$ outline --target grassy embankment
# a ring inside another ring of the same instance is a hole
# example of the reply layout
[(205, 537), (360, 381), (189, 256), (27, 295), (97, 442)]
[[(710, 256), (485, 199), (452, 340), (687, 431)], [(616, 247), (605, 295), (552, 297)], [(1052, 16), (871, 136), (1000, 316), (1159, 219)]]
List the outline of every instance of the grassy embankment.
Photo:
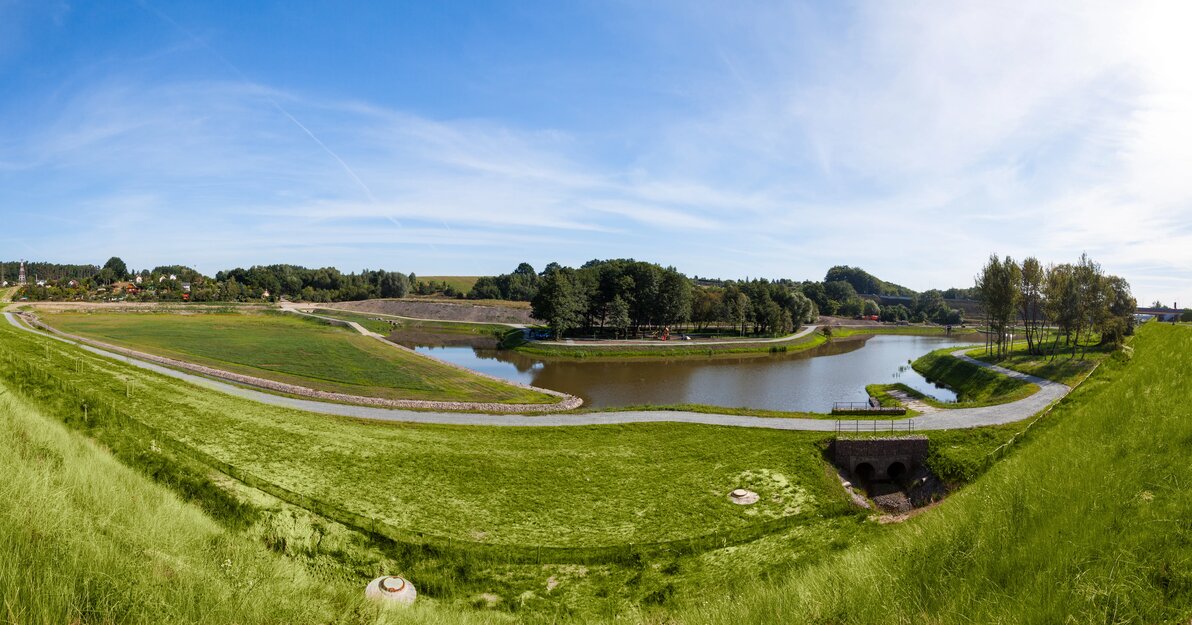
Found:
[(888, 394), (889, 390), (899, 390), (934, 407), (945, 408), (969, 408), (1007, 403), (1028, 397), (1039, 390), (1038, 385), (1003, 375), (953, 357), (956, 347), (952, 346), (930, 352), (912, 362), (913, 369), (929, 380), (945, 385), (957, 394), (957, 402), (941, 402), (925, 395), (902, 383), (870, 385), (866, 387), (870, 395), (879, 399), (882, 405), (898, 405), (899, 401)]
[(480, 276), (416, 276), (417, 281), (440, 283), (444, 283), (452, 287), (458, 292), (466, 294), (471, 291)]
[(166, 488), (149, 482), (82, 437), (49, 420), (0, 385), (0, 498), (0, 598), (3, 608), (1, 620), (7, 623), (268, 623), (345, 621), (360, 605), (357, 587), (315, 579), (306, 569), (228, 531), (194, 507), (185, 504)]
[(911, 325), (907, 326), (889, 325), (877, 325), (873, 326), (850, 326), (846, 327), (832, 326), (831, 333), (834, 338), (841, 338), (870, 335), (898, 335), (931, 336), (971, 337), (979, 335), (980, 331), (974, 328), (953, 327), (951, 333), (947, 332), (946, 327), (934, 325)]
[(326, 309), (320, 308), (313, 310), (314, 314), (357, 323), (371, 331), (386, 336), (396, 331), (403, 332), (416, 332), (432, 334), (441, 334), (490, 338), (500, 343), (522, 335), (520, 330), (503, 324), (468, 322), (422, 320), (376, 313), (353, 312), (336, 309)]
[(41, 314), (43, 320), (57, 329), (111, 344), (219, 369), (331, 392), (395, 399), (513, 403), (554, 403), (557, 398), (527, 389), (493, 380), (393, 347), (353, 331), (306, 318), (277, 314), (172, 314), (127, 312), (123, 313), (73, 313)]
[(568, 345), (545, 345), (539, 342), (521, 342), (507, 343), (519, 352), (529, 355), (544, 357), (582, 359), (615, 358), (656, 358), (701, 357), (727, 355), (758, 355), (802, 352), (825, 344), (828, 339), (818, 332), (814, 332), (809, 335), (784, 341), (753, 342), (745, 340), (709, 345), (675, 339), (646, 344), (623, 345), (591, 343), (572, 346)]
[[(171, 487), (237, 531), (315, 569), (361, 585), (371, 576), (385, 571), (409, 574), (429, 598), (450, 613), (490, 604), (500, 614), (518, 610), (518, 621), (553, 621), (558, 617), (637, 617), (703, 601), (705, 588), (714, 586), (726, 592), (803, 568), (880, 530), (850, 510), (820, 454), (828, 435), (668, 424), (548, 429), (421, 426), (355, 421), (286, 410), (219, 395), (5, 326), (0, 329), (0, 369), (5, 382), (37, 401), (39, 409), (91, 435), (127, 463)], [(1022, 426), (933, 434), (933, 461), (944, 473), (958, 465), (976, 476), (989, 453), (1020, 430)], [(764, 502), (748, 509), (728, 504), (723, 493), (739, 485), (761, 492)], [(335, 518), (370, 529), (374, 538), (361, 534), (344, 539)], [(210, 474), (212, 465), (253, 484), (256, 490)], [(693, 539), (658, 550), (649, 541)], [(725, 549), (720, 546), (762, 535), (760, 539)], [(585, 560), (585, 565), (548, 563), (552, 561)]]
[(1192, 331), (1149, 323), (1139, 330), (1131, 359), (1128, 351), (1107, 359), (1098, 372), (1063, 401), (1023, 441), (1018, 451), (950, 500), (861, 549), (851, 550), (774, 584), (761, 584), (729, 601), (682, 609), (674, 620), (690, 624), (835, 623), (846, 625), (905, 623), (1187, 623), (1192, 611), (1192, 500), (1187, 493), (1192, 474), (1187, 458), (1192, 446), (1192, 386)]
[[(1012, 345), (1008, 354), (1001, 357), (989, 354), (984, 347), (974, 349), (967, 352), (970, 357), (1014, 370), (1074, 386), (1088, 376), (1098, 363), (1114, 352), (1116, 347), (1099, 345), (1099, 339), (1095, 339), (1091, 344), (1078, 348), (1074, 355), (1070, 347), (1065, 350), (1061, 344), (1061, 350), (1053, 356), (1049, 353), (1045, 355), (1032, 355), (1027, 352), (1026, 342), (1017, 342)], [(1050, 349), (1050, 341), (1046, 347)]]

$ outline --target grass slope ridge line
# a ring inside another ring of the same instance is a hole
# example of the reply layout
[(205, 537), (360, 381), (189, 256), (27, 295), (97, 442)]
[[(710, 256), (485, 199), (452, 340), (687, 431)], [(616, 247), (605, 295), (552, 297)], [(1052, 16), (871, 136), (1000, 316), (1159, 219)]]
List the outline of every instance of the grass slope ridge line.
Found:
[[(380, 341), (389, 347), (398, 349), (422, 358), (429, 358), (445, 366), (453, 368), (469, 374), (518, 387), (561, 398), (561, 402), (536, 406), (545, 406), (539, 410), (569, 410), (579, 408), (583, 404), (583, 399), (562, 392), (513, 381), (479, 371), (427, 354), (422, 354), (401, 344), (389, 340), (385, 337), (364, 327), (358, 322), (302, 311), (292, 308), (282, 309), (300, 316), (316, 319), (335, 325), (349, 328), (364, 336)], [(519, 404), (502, 404), (515, 407)]]
[(457, 411), (474, 411), (512, 413), (559, 411), (579, 408), (583, 399), (544, 389), (534, 389), (560, 397), (560, 401), (552, 404), (511, 404), (476, 402), (459, 402), (376, 398), (315, 390), (309, 388), (226, 371), (116, 346), (91, 339), (63, 332), (42, 322), (34, 316), (24, 313), (17, 313), (26, 323), (67, 339), (128, 357), (155, 363), (172, 368), (186, 370), (206, 376), (277, 392), (328, 401), (341, 402), (389, 408), (421, 409)]

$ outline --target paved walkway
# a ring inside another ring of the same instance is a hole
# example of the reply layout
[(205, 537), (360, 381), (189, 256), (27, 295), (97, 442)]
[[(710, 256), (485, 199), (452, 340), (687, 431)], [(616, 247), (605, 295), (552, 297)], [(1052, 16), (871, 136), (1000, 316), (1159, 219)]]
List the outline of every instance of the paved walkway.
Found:
[[(446, 412), (427, 412), (330, 403), (280, 396), (225, 383), (109, 352), (35, 330), (19, 322), (12, 313), (4, 312), (8, 322), (20, 329), (77, 346), (87, 351), (216, 391), (266, 404), (318, 413), (396, 422), (494, 426), (577, 426), (661, 422), (673, 422), (785, 430), (834, 431), (839, 426), (836, 419), (786, 418), (759, 417), (674, 411), (638, 411), (543, 415), (498, 415)], [(952, 354), (976, 365), (1037, 384), (1041, 390), (1031, 396), (1015, 402), (989, 407), (947, 410), (913, 419), (914, 430), (959, 429), (1002, 424), (1023, 420), (1039, 412), (1072, 390), (1065, 385), (981, 362), (964, 355), (965, 348)], [(909, 420), (849, 420), (841, 422), (848, 430), (871, 431), (906, 431)]]

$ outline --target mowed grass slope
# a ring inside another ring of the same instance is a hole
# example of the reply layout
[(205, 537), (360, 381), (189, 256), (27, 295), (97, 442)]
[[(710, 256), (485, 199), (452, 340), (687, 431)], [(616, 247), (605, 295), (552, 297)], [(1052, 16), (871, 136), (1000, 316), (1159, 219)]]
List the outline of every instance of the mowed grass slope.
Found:
[[(422, 608), (394, 613), (416, 623), (670, 621), (669, 613), (707, 602), (709, 587), (732, 596), (867, 540), (870, 535), (902, 529), (867, 522), (848, 503), (834, 475), (819, 456), (828, 435), (661, 424), (595, 428), (524, 429), (431, 427), (354, 421), (273, 408), (219, 395), (0, 324), (0, 379), (36, 402), (43, 415), (66, 421), (100, 441), (116, 455), (237, 529), (246, 522), (267, 548), (283, 551), (323, 574), (336, 570), (353, 588), (381, 572), (409, 573), (419, 586)], [(215, 474), (194, 462), (177, 440), (256, 479), (265, 478), (296, 493), (392, 523), (411, 523), (410, 529), (460, 541), (430, 550), (397, 546), (397, 561), (363, 555), (350, 543), (309, 533), (287, 513), (244, 510), (210, 487)], [(933, 462), (955, 479), (969, 480), (981, 472), (988, 452), (1022, 429), (1018, 426), (932, 433)], [(487, 544), (510, 556), (535, 554), (537, 545), (603, 545), (632, 543), (617, 560), (573, 565), (516, 564), (477, 555), (468, 544)], [(703, 553), (645, 551), (641, 542), (698, 536), (719, 533)], [(278, 611), (285, 622), (339, 622), (331, 605), (300, 614)], [(745, 508), (728, 504), (725, 494), (730, 487), (746, 487), (761, 493), (761, 503)], [(119, 588), (158, 583), (152, 568), (121, 573), (131, 579)], [(733, 539), (767, 526), (765, 538), (731, 547)], [(485, 612), (486, 596), (500, 596), (500, 613)], [(81, 540), (62, 548), (84, 552), (89, 542)], [(113, 411), (141, 420), (135, 423), (109, 418)], [(89, 513), (121, 524), (102, 508)], [(257, 622), (249, 607), (241, 622)], [(172, 622), (209, 622), (184, 616)], [(94, 479), (111, 474), (97, 468)], [(146, 432), (140, 421), (158, 429)], [(32, 566), (27, 559), (12, 567)]]
[(172, 493), (128, 469), (86, 439), (49, 420), (0, 385), (0, 513), (0, 622), (25, 624), (100, 623), (242, 623), (361, 622), (359, 588), (313, 578), (307, 571), (223, 530), (195, 508), (183, 504)]
[(996, 466), (980, 480), (935, 509), (862, 549), (852, 550), (781, 582), (758, 587), (728, 602), (687, 608), (675, 620), (692, 624), (807, 623), (872, 624), (919, 623), (1187, 623), (1192, 613), (1192, 465), (1187, 461), (1192, 449), (1192, 330), (1149, 323), (1137, 332), (1133, 360), (1115, 356), (1053, 411), (1016, 454)]
[(1024, 398), (1038, 391), (1038, 386), (1024, 380), (1013, 378), (951, 356), (952, 352), (956, 351), (955, 346), (929, 352), (912, 362), (913, 369), (929, 380), (944, 384), (957, 393), (957, 402), (946, 406), (951, 407), (971, 407), (1004, 403)]
[(513, 403), (553, 403), (556, 397), (479, 376), (339, 327), (306, 318), (276, 314), (59, 313), (42, 315), (43, 320), (62, 331), (133, 349), (221, 369), (325, 391), (394, 399)]
[[(21, 358), (54, 376), (44, 384), (66, 383), (65, 400), (77, 407), (84, 401), (111, 405), (163, 434), (262, 480), (401, 529), (459, 541), (499, 545), (585, 547), (672, 540), (713, 533), (740, 531), (772, 519), (837, 512), (840, 490), (826, 472), (817, 445), (823, 434), (718, 428), (672, 424), (550, 428), (498, 428), (415, 425), (355, 420), (279, 408), (215, 393), (2, 325), (0, 335), (12, 358)], [(762, 505), (746, 508), (728, 503), (727, 492), (748, 481), (768, 499)]]

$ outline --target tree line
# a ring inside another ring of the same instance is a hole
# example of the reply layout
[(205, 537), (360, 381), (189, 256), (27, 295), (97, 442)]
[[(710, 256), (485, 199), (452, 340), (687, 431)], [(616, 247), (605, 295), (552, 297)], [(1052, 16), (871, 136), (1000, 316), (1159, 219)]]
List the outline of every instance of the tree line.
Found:
[(788, 334), (803, 324), (814, 320), (818, 313), (814, 303), (790, 283), (755, 280), (729, 281), (717, 286), (697, 287), (692, 280), (674, 268), (631, 259), (591, 260), (577, 269), (552, 263), (541, 273), (535, 273), (530, 265), (523, 263), (514, 273), (496, 277), (491, 281), (477, 282), (480, 297), (515, 295), (529, 298), (533, 317), (547, 324), (557, 338), (572, 332), (610, 335), (614, 337), (639, 336), (689, 325), (702, 331), (714, 326), (743, 334)]
[[(1020, 323), (1029, 354), (1055, 356), (1059, 351), (1061, 337), (1074, 356), (1078, 348), (1082, 350), (1099, 334), (1101, 344), (1119, 344), (1134, 331), (1136, 304), (1128, 282), (1121, 277), (1105, 274), (1099, 264), (1083, 253), (1077, 262), (1043, 266), (1036, 258), (1028, 257), (1020, 263), (1008, 256), (1000, 259), (993, 254), (975, 279), (975, 290), (984, 309), (991, 329), (987, 344), (988, 352), (1001, 356), (1008, 353), (1015, 326)], [(1048, 340), (1048, 331), (1054, 331), (1054, 337)]]

